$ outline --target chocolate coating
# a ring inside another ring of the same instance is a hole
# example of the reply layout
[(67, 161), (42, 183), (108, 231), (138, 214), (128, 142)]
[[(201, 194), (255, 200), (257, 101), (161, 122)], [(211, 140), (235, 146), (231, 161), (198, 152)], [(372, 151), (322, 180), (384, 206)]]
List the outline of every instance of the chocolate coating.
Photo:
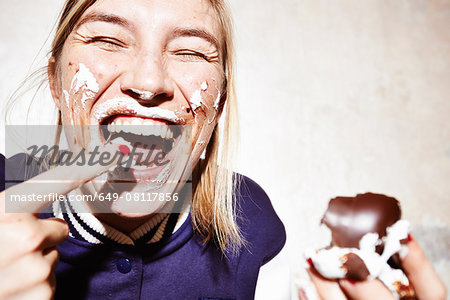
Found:
[(357, 281), (362, 281), (366, 279), (370, 274), (370, 273), (365, 264), (363, 260), (357, 255), (353, 253), (350, 253), (344, 256), (346, 260), (343, 265), (347, 271), (345, 278)]
[[(332, 232), (332, 237), (331, 246), (336, 246), (344, 248), (359, 248), (359, 241), (365, 234), (376, 232), (380, 238), (386, 236), (386, 228), (392, 225), (401, 218), (401, 211), (399, 203), (395, 198), (390, 197), (380, 194), (367, 193), (363, 194), (359, 194), (355, 197), (337, 197), (330, 200), (328, 208), (322, 219), (322, 223), (326, 225)], [(382, 254), (383, 246), (377, 248), (377, 253)]]

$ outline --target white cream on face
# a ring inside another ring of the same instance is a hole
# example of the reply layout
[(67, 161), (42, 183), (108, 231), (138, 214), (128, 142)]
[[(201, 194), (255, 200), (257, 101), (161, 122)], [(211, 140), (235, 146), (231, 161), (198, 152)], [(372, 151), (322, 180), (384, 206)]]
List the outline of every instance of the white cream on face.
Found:
[(155, 94), (149, 91), (143, 91), (133, 88), (130, 89), (130, 90), (140, 96), (138, 97), (143, 100), (150, 100), (154, 95)]
[(208, 87), (208, 85), (206, 81), (204, 81), (203, 83), (202, 81), (201, 88), (202, 91), (206, 91)]
[(141, 105), (133, 99), (127, 98), (123, 98), (119, 97), (107, 101), (100, 104), (94, 108), (94, 117), (99, 121), (110, 115), (121, 111), (125, 111), (131, 114), (131, 115), (135, 115), (148, 118), (163, 119), (171, 121), (175, 123), (179, 121), (179, 119), (173, 111), (168, 110), (157, 107), (146, 107)]
[[(207, 149), (206, 146), (202, 153), (200, 157), (200, 159), (205, 159), (206, 157), (206, 153)], [(206, 144), (206, 142), (204, 141), (201, 141), (197, 142), (197, 144), (198, 145), (202, 146)]]
[(201, 94), (202, 91), (206, 91), (208, 87), (208, 85), (206, 81), (205, 81), (201, 83), (200, 88), (200, 89), (195, 91), (192, 95), (190, 99), (191, 108), (194, 112), (195, 114), (195, 110), (199, 108), (202, 104), (206, 107), (208, 108), (208, 107), (204, 101)]
[(70, 97), (69, 93), (65, 90), (63, 90), (63, 93), (66, 105), (69, 109), (70, 106)]
[(90, 71), (83, 63), (79, 63), (79, 69), (73, 78), (71, 84), (71, 88), (74, 94), (78, 92), (82, 89), (82, 93), (81, 104), (83, 109), (85, 109), (85, 104), (87, 100), (94, 98), (96, 94), (99, 90), (99, 86), (94, 76)]
[(219, 92), (218, 90), (218, 94), (216, 98), (213, 106), (216, 109), (214, 110), (218, 110), (220, 102), (221, 94), (220, 90)]
[(191, 107), (195, 114), (195, 110), (199, 108), (200, 108), (202, 103), (204, 104), (201, 94), (201, 90), (198, 90), (194, 92), (190, 99), (190, 101)]

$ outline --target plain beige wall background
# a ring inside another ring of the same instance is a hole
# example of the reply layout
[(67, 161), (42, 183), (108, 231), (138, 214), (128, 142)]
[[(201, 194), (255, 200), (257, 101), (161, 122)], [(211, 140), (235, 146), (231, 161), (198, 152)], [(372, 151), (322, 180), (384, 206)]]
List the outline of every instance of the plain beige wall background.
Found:
[[(288, 241), (281, 255), (262, 269), (257, 296), (261, 299), (288, 299), (290, 292), (290, 281), (302, 277), (302, 252), (308, 246), (326, 244), (326, 236), (318, 225), (329, 199), (338, 195), (349, 195), (369, 191), (383, 193), (397, 197), (402, 203), (405, 218), (412, 222), (414, 235), (424, 246), (429, 256), (448, 286), (450, 282), (450, 183), (450, 96), (450, 0), (424, 0), (344, 0), (336, 1), (314, 0), (272, 0), (248, 1), (231, 0), (236, 30), (238, 98), (240, 103), (241, 131), (241, 147), (237, 169), (257, 181), (267, 192), (287, 229)], [(32, 0), (12, 1), (1, 0), (0, 93), (2, 103), (24, 77), (52, 27), (62, 1), (48, 0)], [(3, 142), (0, 151), (4, 153)]]

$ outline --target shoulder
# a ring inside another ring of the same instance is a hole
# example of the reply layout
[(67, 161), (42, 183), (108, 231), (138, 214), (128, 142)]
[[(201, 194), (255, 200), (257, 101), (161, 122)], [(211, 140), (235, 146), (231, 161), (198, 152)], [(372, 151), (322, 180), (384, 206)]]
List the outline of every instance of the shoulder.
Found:
[(37, 175), (42, 171), (42, 167), (39, 161), (24, 153), (19, 153), (9, 158), (5, 158), (4, 154), (0, 154), (0, 191), (4, 190), (6, 187), (11, 186), (24, 181)]
[(236, 175), (238, 179), (236, 198), (237, 204), (237, 221), (248, 244), (246, 250), (250, 252), (254, 258), (260, 260), (261, 265), (266, 263), (278, 254), (284, 246), (286, 239), (286, 234), (284, 226), (273, 207), (271, 201), (266, 193), (256, 182), (245, 176), (241, 175)]
[(0, 191), (6, 190), (5, 189), (5, 159), (4, 155), (0, 153)]

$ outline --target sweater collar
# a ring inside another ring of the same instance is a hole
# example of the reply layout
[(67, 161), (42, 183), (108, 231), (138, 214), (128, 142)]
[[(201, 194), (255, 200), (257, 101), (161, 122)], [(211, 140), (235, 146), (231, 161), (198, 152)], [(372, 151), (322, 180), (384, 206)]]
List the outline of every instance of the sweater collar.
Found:
[(152, 244), (158, 242), (164, 238), (168, 237), (178, 230), (189, 215), (190, 205), (185, 205), (180, 213), (158, 213), (145, 223), (141, 225), (130, 233), (126, 234), (102, 222), (91, 213), (85, 211), (89, 211), (84, 203), (80, 202), (60, 201), (55, 201), (52, 206), (52, 212), (53, 216), (64, 220), (68, 223), (70, 230), (70, 236), (76, 239), (84, 241), (93, 244), (111, 244), (134, 245)]

